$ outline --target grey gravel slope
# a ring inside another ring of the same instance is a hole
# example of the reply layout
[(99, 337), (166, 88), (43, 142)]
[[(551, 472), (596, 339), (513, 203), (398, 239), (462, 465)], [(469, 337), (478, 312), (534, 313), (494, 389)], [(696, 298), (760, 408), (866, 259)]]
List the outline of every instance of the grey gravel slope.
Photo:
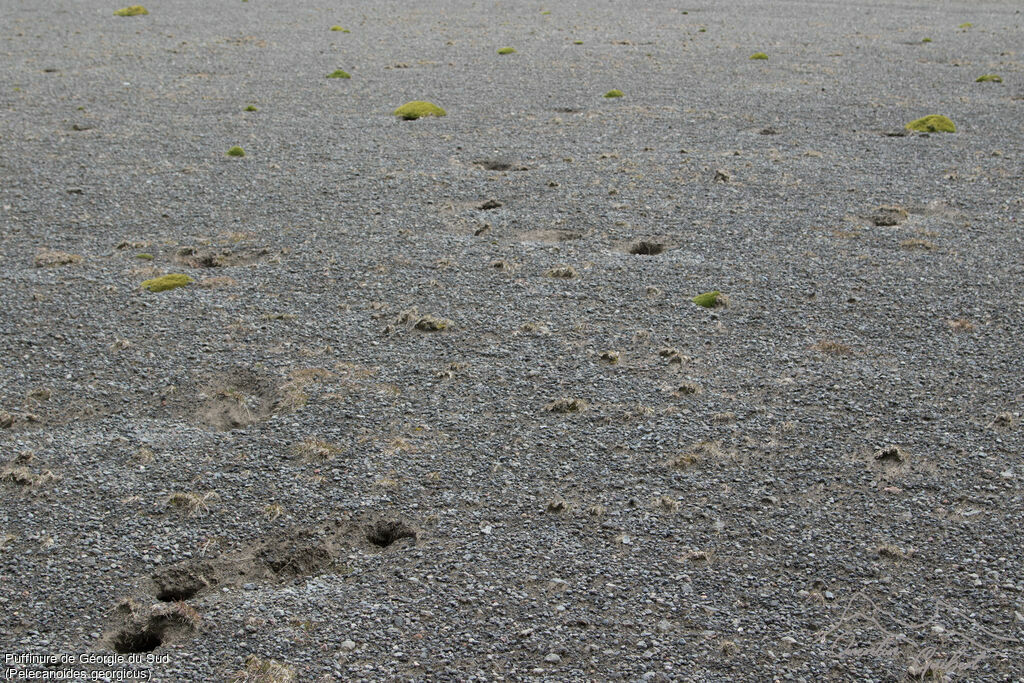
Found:
[[(1016, 3), (646, 3), (643, 11), (608, 2), (537, 5), (461, 3), (201, 3), (149, 2), (149, 16), (122, 18), (88, 3), (10, 3), (0, 15), (0, 288), (0, 455), (0, 651), (43, 654), (149, 648), (171, 660), (151, 667), (156, 680), (226, 680), (243, 670), (248, 654), (287, 665), (299, 679), (887, 680), (945, 675), (957, 680), (1021, 680), (1024, 674), (1024, 572), (1021, 555), (1024, 274), (1022, 255), (1022, 16)], [(958, 133), (893, 136), (912, 118), (945, 113)], [(421, 98), (445, 107), (448, 116), (402, 123), (393, 108)], [(141, 281), (177, 271), (196, 279), (189, 287), (150, 294)], [(393, 521), (416, 533), (382, 548), (369, 538)], [(711, 289), (727, 293), (728, 307), (701, 309), (690, 298)], [(42, 249), (82, 256), (80, 263), (36, 267)], [(874, 225), (879, 205), (905, 208), (896, 225)], [(450, 321), (441, 332), (415, 329), (425, 314)], [(657, 256), (628, 253), (639, 240), (665, 245)], [(586, 401), (580, 413), (549, 410), (560, 398)], [(546, 275), (567, 264), (576, 278)], [(339, 67), (352, 79), (323, 78)]]

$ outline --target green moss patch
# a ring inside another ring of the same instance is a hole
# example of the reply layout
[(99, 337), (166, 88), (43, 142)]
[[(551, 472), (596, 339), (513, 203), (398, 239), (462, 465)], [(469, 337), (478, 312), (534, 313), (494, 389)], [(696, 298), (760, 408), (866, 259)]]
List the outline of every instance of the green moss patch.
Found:
[(239, 146), (232, 146), (226, 153), (227, 156), (236, 157), (245, 157), (245, 151)]
[(976, 82), (991, 82), (1002, 83), (1003, 81), (1002, 77), (998, 75), (994, 74), (988, 74), (980, 76), (976, 79)]
[(114, 16), (132, 16), (147, 15), (148, 11), (141, 5), (133, 5), (114, 11)]
[(748, 58), (751, 60), (768, 60), (769, 58), (767, 54), (762, 52), (758, 52), (753, 54)]
[(339, 69), (327, 74), (326, 78), (333, 79), (338, 78), (343, 79), (347, 79), (351, 78), (351, 75), (343, 70)]
[(137, 259), (148, 260), (153, 260), (154, 258), (153, 254), (149, 253), (140, 253), (135, 255)]
[(411, 101), (394, 110), (393, 114), (405, 120), (415, 120), (420, 118), (432, 116), (439, 117), (446, 116), (446, 111), (440, 107), (429, 102), (423, 101)]
[(924, 38), (923, 38), (921, 42), (924, 43), (929, 43), (933, 42), (931, 38), (926, 37)]
[(602, 97), (609, 98), (620, 98), (624, 96), (624, 93), (620, 90), (616, 89), (612, 89), (605, 93)]
[(908, 130), (931, 133), (942, 132), (955, 133), (956, 129), (955, 125), (948, 117), (941, 115), (929, 115), (910, 122), (904, 127)]
[(498, 55), (504, 55), (516, 53), (515, 49), (511, 47), (504, 47), (497, 50)]
[(254, 112), (258, 111), (258, 108), (254, 105), (249, 104), (245, 109), (246, 112)]
[(696, 305), (707, 308), (714, 308), (723, 304), (721, 292), (715, 290), (713, 291), (706, 292), (694, 297), (691, 301)]
[(340, 32), (349, 33), (351, 32), (347, 29), (346, 29), (339, 25), (335, 25), (330, 28), (331, 31), (336, 32)]
[(146, 290), (152, 292), (161, 292), (185, 286), (193, 282), (192, 278), (184, 274), (169, 274), (157, 278), (146, 280), (141, 283), (141, 287)]
[(583, 45), (584, 43), (584, 41), (580, 40), (575, 40), (574, 43), (576, 45)]
[(973, 27), (973, 24), (969, 22), (966, 22), (959, 25), (958, 28), (963, 29), (969, 29)]

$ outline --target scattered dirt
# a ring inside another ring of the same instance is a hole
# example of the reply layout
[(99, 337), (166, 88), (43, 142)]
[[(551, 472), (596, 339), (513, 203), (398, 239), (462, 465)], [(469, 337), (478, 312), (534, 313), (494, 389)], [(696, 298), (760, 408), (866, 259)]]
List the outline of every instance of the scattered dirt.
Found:
[(183, 641), (193, 636), (199, 627), (201, 618), (195, 610), (183, 602), (159, 603), (147, 608), (127, 599), (115, 611), (115, 626), (108, 631), (106, 638), (112, 650), (120, 654), (133, 654), (151, 652), (159, 648)]
[(503, 172), (508, 171), (525, 171), (529, 170), (528, 167), (510, 162), (501, 160), (480, 160), (473, 163), (479, 166), (486, 170), (491, 171)]
[(176, 252), (174, 258), (176, 262), (194, 268), (218, 268), (252, 264), (265, 259), (271, 254), (270, 249), (265, 247), (216, 247), (182, 246)]
[(198, 417), (201, 423), (217, 431), (224, 431), (241, 428), (266, 419), (280, 406), (284, 398), (280, 380), (245, 369), (237, 369), (217, 379), (203, 391), (206, 397), (201, 406)]
[(526, 231), (519, 234), (520, 241), (525, 242), (538, 242), (551, 244), (555, 244), (582, 239), (585, 235), (581, 232), (569, 230), (557, 229), (543, 229)]
[(884, 205), (879, 207), (866, 217), (876, 226), (883, 227), (896, 226), (906, 221), (909, 215), (907, 210), (904, 207)]

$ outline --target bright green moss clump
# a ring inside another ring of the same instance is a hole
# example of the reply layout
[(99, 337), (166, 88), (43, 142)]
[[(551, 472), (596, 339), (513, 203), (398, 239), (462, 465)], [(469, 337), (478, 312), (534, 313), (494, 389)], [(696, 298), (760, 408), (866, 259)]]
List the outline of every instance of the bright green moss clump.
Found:
[(245, 157), (245, 151), (239, 146), (233, 146), (225, 153), (229, 156), (234, 157)]
[(609, 98), (619, 98), (624, 96), (624, 93), (620, 90), (616, 89), (612, 89), (605, 93), (602, 97)]
[(350, 74), (342, 70), (339, 69), (332, 72), (325, 77), (328, 78), (336, 78), (347, 79), (351, 78)]
[(931, 38), (926, 37), (922, 39), (922, 43), (929, 43), (933, 42)]
[(756, 52), (748, 58), (751, 60), (767, 60), (769, 59), (766, 53), (760, 52)]
[(440, 107), (429, 102), (423, 101), (411, 101), (394, 110), (393, 114), (405, 120), (415, 120), (420, 118), (432, 116), (441, 117), (446, 116), (446, 111)]
[(141, 287), (146, 290), (152, 292), (161, 292), (185, 286), (193, 282), (192, 278), (184, 274), (170, 274), (141, 282)]
[(140, 253), (136, 255), (137, 260), (138, 259), (147, 260), (153, 260), (154, 258), (153, 254), (143, 252), (145, 253)]
[(351, 32), (347, 29), (346, 29), (339, 25), (335, 25), (330, 28), (331, 31), (338, 32), (350, 33)]
[(994, 82), (999, 83), (1004, 82), (1000, 75), (993, 74), (988, 74), (980, 76), (976, 79), (976, 82)]
[(707, 308), (712, 308), (718, 305), (721, 294), (719, 291), (715, 290), (701, 294), (693, 298), (692, 302), (697, 305)]
[(955, 133), (956, 129), (955, 125), (948, 117), (940, 115), (929, 115), (910, 122), (904, 127), (908, 130), (931, 133), (942, 132)]
[(130, 16), (147, 15), (148, 11), (141, 5), (133, 5), (114, 11), (114, 16)]
[(258, 108), (254, 105), (249, 104), (245, 109), (246, 112), (254, 112), (258, 111)]
[(969, 29), (973, 27), (973, 24), (969, 22), (966, 22), (959, 25), (958, 28), (963, 29)]
[(509, 47), (504, 47), (497, 50), (498, 55), (503, 55), (512, 54), (516, 52), (515, 48)]

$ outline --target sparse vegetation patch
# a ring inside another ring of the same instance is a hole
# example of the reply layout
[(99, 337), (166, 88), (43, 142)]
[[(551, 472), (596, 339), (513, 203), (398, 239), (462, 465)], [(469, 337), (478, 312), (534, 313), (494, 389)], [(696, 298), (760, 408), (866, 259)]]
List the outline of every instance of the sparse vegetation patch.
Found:
[(37, 268), (61, 266), (81, 263), (84, 258), (80, 255), (54, 250), (44, 249), (37, 252), (34, 259), (34, 264)]
[(163, 276), (143, 281), (140, 287), (150, 292), (159, 292), (166, 291), (185, 286), (193, 282), (192, 278), (184, 274), (168, 274)]
[(544, 409), (550, 412), (564, 414), (584, 412), (588, 407), (588, 403), (582, 399), (574, 398), (560, 398), (546, 405)]
[(146, 15), (149, 13), (144, 6), (138, 5), (133, 5), (113, 11), (115, 16), (121, 16), (125, 17)]
[(713, 308), (726, 306), (728, 302), (728, 298), (719, 291), (713, 290), (693, 297), (692, 302), (697, 305), (706, 308)]
[(432, 103), (425, 101), (413, 101), (407, 103), (396, 109), (392, 114), (404, 120), (415, 120), (426, 117), (442, 117), (447, 115), (446, 111), (440, 107)]
[(952, 120), (943, 115), (929, 115), (910, 122), (904, 127), (908, 130), (929, 133), (943, 132), (952, 133), (956, 133), (956, 127)]

